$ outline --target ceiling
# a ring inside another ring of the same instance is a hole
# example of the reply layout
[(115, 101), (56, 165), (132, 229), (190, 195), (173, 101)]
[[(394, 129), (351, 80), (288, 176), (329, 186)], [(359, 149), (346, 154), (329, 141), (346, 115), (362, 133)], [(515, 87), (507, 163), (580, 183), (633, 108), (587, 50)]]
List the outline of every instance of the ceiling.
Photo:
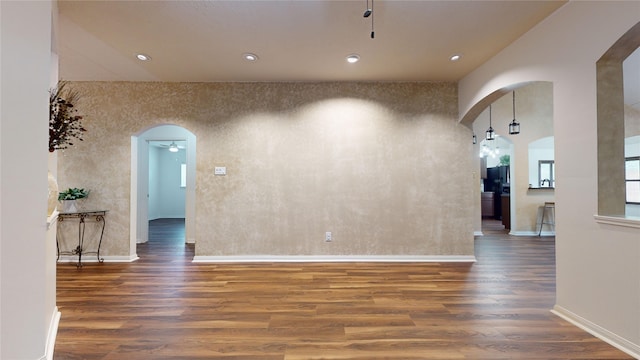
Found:
[[(562, 1), (431, 1), (369, 0), (369, 6), (373, 5), (373, 16), (363, 18), (368, 0), (226, 1), (118, 1), (72, 1), (58, 0), (59, 13), (57, 30), (60, 78), (72, 81), (157, 81), (180, 82), (277, 81), (458, 81), (566, 3)], [(354, 64), (346, 63), (346, 56), (353, 53), (360, 55), (360, 61)], [(254, 53), (260, 58), (252, 63), (243, 59), (243, 53)], [(144, 62), (135, 59), (138, 53), (148, 54), (153, 60)], [(458, 62), (449, 61), (454, 53), (462, 56)], [(373, 19), (376, 38), (370, 37)]]

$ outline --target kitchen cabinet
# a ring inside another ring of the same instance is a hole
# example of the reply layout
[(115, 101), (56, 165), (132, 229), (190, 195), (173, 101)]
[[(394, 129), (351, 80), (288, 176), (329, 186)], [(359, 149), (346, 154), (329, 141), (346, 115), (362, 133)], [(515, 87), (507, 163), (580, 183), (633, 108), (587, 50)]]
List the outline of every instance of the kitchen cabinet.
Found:
[(495, 209), (494, 202), (494, 196), (495, 196), (494, 192), (482, 192), (481, 195), (481, 213), (482, 217), (494, 217), (495, 214), (494, 209)]
[(510, 195), (508, 194), (502, 194), (501, 197), (501, 204), (502, 224), (504, 225), (505, 229), (510, 229)]

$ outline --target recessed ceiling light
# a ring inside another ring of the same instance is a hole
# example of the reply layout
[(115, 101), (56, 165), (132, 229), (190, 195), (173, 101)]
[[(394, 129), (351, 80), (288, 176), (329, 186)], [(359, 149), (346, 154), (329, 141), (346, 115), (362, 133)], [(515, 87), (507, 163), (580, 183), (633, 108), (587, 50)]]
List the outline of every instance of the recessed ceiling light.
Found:
[(450, 61), (454, 61), (454, 62), (459, 60), (461, 59), (461, 55), (457, 54), (455, 54), (450, 57)]
[(147, 55), (143, 54), (137, 54), (136, 57), (138, 60), (143, 61), (147, 61), (151, 60), (151, 57)]
[(355, 63), (359, 61), (360, 60), (360, 56), (356, 54), (352, 54), (346, 57), (347, 62), (351, 63)]
[(244, 55), (243, 53), (243, 58), (248, 61), (256, 61), (258, 60), (258, 56), (252, 53), (245, 53)]

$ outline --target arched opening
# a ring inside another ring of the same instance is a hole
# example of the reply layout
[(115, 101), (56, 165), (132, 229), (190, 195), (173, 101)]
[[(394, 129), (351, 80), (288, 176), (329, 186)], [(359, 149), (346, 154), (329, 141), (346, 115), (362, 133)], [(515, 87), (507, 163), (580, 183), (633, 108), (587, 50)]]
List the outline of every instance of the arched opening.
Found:
[[(483, 235), (483, 219), (492, 218), (498, 220), (504, 220), (502, 225), (511, 235), (524, 236), (536, 235), (538, 208), (547, 201), (554, 201), (554, 188), (547, 188), (543, 190), (531, 189), (538, 186), (530, 186), (529, 143), (541, 138), (553, 136), (553, 84), (545, 81), (535, 81), (516, 84), (494, 91), (476, 104), (471, 109), (462, 119), (469, 123), (478, 140), (475, 146), (475, 155), (479, 160), (480, 176), (478, 190), (479, 201), (474, 229), (475, 235)], [(491, 126), (498, 135), (492, 146), (487, 145), (487, 141), (482, 141), (489, 126), (489, 104), (492, 108)], [(520, 134), (509, 134), (509, 124), (515, 118), (521, 125)], [(498, 177), (505, 179), (496, 190), (492, 185), (497, 179), (486, 171), (492, 168), (499, 173)], [(489, 199), (493, 195), (494, 212), (498, 209), (499, 213), (489, 216), (487, 212)], [(491, 146), (499, 148), (499, 153), (491, 163)], [(509, 155), (509, 160), (503, 160), (503, 168), (498, 171), (500, 156)], [(474, 119), (470, 119), (471, 114), (476, 114)], [(494, 191), (494, 195), (487, 194)], [(482, 155), (488, 153), (489, 157)]]
[(149, 150), (150, 142), (158, 142), (175, 141), (184, 143), (185, 157), (185, 217), (185, 242), (190, 243), (195, 243), (195, 179), (196, 157), (196, 138), (194, 134), (180, 126), (172, 125), (161, 125), (143, 130), (131, 137), (131, 215), (130, 238), (130, 251), (131, 255), (136, 255), (136, 244), (148, 241), (149, 199)]
[[(640, 82), (637, 77), (640, 66), (640, 54), (636, 53), (640, 45), (640, 21), (629, 30), (605, 52), (596, 64), (597, 78), (598, 180), (598, 214), (607, 216), (622, 217), (632, 216), (627, 209), (636, 209), (634, 204), (630, 205), (626, 195), (628, 180), (636, 180), (637, 174), (627, 174), (625, 167), (627, 163), (625, 159), (633, 157), (632, 152), (632, 146), (625, 146), (625, 139), (634, 136), (640, 122), (640, 101), (638, 93), (640, 88)], [(624, 66), (627, 59), (634, 62)]]
[(530, 142), (528, 146), (528, 152), (529, 160), (528, 164), (529, 168), (529, 189), (540, 188), (555, 188), (555, 169), (554, 136), (548, 136)]
[(505, 137), (503, 132), (496, 134), (494, 140), (483, 139), (480, 143), (478, 155), (481, 163), (481, 206), (482, 228), (483, 233), (489, 230), (509, 230), (511, 227), (511, 208), (510, 203), (511, 171), (511, 159), (513, 156), (513, 144), (511, 140)]

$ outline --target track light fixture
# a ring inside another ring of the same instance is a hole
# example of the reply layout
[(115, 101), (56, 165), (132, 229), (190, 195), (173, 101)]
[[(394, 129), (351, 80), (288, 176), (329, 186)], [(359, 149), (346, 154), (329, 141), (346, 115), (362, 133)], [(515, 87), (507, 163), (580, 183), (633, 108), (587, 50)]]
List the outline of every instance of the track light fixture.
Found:
[(366, 9), (363, 15), (364, 19), (365, 18), (371, 17), (371, 33), (370, 35), (373, 40), (374, 37), (374, 15), (373, 17), (374, 0), (371, 0), (371, 7), (369, 7), (369, 0), (366, 0)]
[(372, 10), (369, 6), (369, 2), (370, 1), (366, 0), (367, 4), (366, 5), (366, 9), (363, 15), (363, 17), (367, 18), (368, 17), (372, 14)]
[(516, 122), (515, 111), (515, 91), (513, 91), (513, 119), (511, 123), (509, 125), (509, 134), (513, 135), (521, 133), (520, 132), (520, 123)]
[(491, 104), (489, 107), (489, 122), (490, 122), (488, 130), (486, 131), (486, 135), (485, 139), (488, 140), (495, 140), (495, 132), (492, 127), (492, 121), (491, 108)]

